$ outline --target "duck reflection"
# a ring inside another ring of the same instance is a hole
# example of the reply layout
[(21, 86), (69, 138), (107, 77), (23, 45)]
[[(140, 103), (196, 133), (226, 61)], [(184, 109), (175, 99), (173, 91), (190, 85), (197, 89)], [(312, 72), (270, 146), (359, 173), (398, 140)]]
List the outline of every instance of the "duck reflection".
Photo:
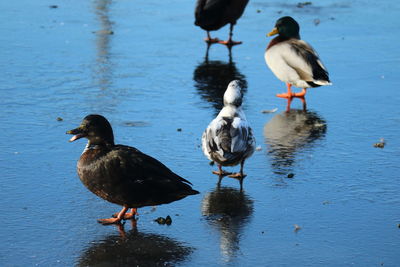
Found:
[(206, 195), (202, 202), (202, 215), (206, 216), (206, 220), (211, 226), (215, 228), (221, 233), (220, 242), (220, 249), (224, 261), (229, 262), (234, 259), (240, 247), (239, 244), (241, 233), (245, 225), (249, 223), (253, 212), (253, 201), (245, 193), (234, 188), (217, 186), (217, 188)]
[(112, 24), (113, 24), (109, 17), (110, 7), (112, 0), (97, 0), (94, 2), (95, 8), (95, 13), (99, 21), (100, 25), (100, 30), (95, 32), (96, 36), (96, 48), (97, 52), (96, 63), (94, 73), (95, 78), (97, 83), (100, 88), (104, 90), (108, 88), (111, 84), (112, 78), (112, 64), (110, 55), (111, 37), (112, 33), (113, 35)]
[(268, 153), (271, 157), (272, 161), (272, 166), (276, 174), (287, 174), (291, 171), (292, 166), (295, 161), (296, 152), (305, 149), (318, 139), (324, 137), (327, 129), (326, 121), (321, 118), (316, 112), (292, 109), (276, 115), (264, 126), (264, 133), (265, 141), (268, 147)]
[(242, 91), (244, 95), (247, 91), (247, 83), (246, 78), (237, 68), (235, 64), (232, 60), (232, 57), (230, 53), (229, 63), (227, 62), (216, 60), (208, 60), (208, 53), (207, 51), (204, 61), (199, 64), (194, 71), (194, 75), (193, 79), (195, 83), (195, 87), (197, 91), (203, 100), (210, 103), (214, 109), (214, 114), (217, 115), (223, 106), (223, 96), (227, 86), (232, 80), (239, 80), (243, 86)]
[(140, 233), (135, 229), (133, 229), (122, 236), (118, 235), (111, 235), (102, 240), (94, 242), (92, 246), (86, 249), (81, 256), (77, 265), (80, 266), (173, 266), (187, 258), (192, 253), (194, 249), (170, 238), (161, 235), (145, 233)]

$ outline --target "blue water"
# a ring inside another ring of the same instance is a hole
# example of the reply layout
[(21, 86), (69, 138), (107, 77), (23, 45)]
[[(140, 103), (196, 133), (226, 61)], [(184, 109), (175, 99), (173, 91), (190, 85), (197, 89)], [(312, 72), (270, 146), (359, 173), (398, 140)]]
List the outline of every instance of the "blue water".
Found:
[[(228, 49), (221, 45), (213, 45), (206, 56), (205, 33), (193, 25), (194, 1), (118, 1), (104, 0), (82, 1), (1, 1), (0, 48), (0, 171), (0, 266), (86, 266), (129, 265), (206, 266), (398, 266), (400, 262), (400, 199), (400, 112), (399, 108), (400, 40), (400, 3), (395, 1), (313, 1), (311, 5), (299, 8), (296, 1), (251, 1), (234, 31), (234, 39), (243, 41), (242, 45), (233, 48), (230, 62)], [(167, 205), (140, 209), (136, 232), (128, 221), (125, 226), (126, 237), (122, 238), (116, 227), (99, 225), (95, 219), (106, 217), (119, 210), (118, 206), (106, 202), (89, 192), (80, 182), (76, 173), (76, 163), (85, 144), (83, 140), (68, 144), (66, 131), (77, 126), (86, 114), (99, 113), (107, 117), (113, 126), (117, 143), (131, 145), (160, 160), (177, 173), (191, 181), (201, 193)], [(329, 71), (333, 85), (309, 90), (307, 97), (308, 113), (301, 112), (301, 101), (293, 100), (293, 116), (284, 113), (286, 102), (273, 96), (285, 90), (285, 85), (275, 78), (264, 62), (263, 53), (269, 40), (264, 35), (272, 29), (276, 19), (284, 15), (292, 15), (301, 24), (301, 36), (317, 50)], [(220, 89), (232, 78), (240, 79), (246, 83), (244, 110), (256, 136), (258, 149), (245, 165), (244, 191), (240, 193), (238, 181), (224, 178), (220, 186), (200, 148), (202, 132), (221, 108)], [(172, 225), (157, 225), (154, 218), (172, 216)], [(224, 40), (229, 33), (226, 27), (212, 35)], [(387, 144), (383, 149), (373, 147), (382, 137)], [(277, 108), (275, 113), (261, 113)]]

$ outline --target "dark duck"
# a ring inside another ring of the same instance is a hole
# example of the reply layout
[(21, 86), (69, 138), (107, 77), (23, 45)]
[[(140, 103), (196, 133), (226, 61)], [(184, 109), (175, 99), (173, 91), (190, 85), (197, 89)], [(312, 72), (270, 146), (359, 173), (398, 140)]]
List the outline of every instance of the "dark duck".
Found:
[[(287, 98), (288, 102), (287, 110), (290, 110), (290, 103), (293, 97), (297, 97), (302, 100), (305, 108), (305, 96), (307, 88), (314, 87), (318, 87), (324, 85), (331, 85), (328, 72), (314, 49), (306, 42), (300, 39), (299, 31), (300, 29), (299, 25), (292, 17), (286, 16), (277, 20), (274, 28), (267, 36), (278, 34), (269, 44), (265, 52), (265, 60), (268, 66), (276, 77), (287, 84), (287, 93), (277, 94), (278, 97)], [(296, 93), (291, 91), (292, 84), (296, 87), (303, 88), (302, 92)]]
[[(133, 147), (122, 145), (115, 145), (113, 131), (111, 126), (107, 119), (100, 115), (88, 115), (83, 120), (81, 124), (78, 128), (68, 131), (67, 134), (75, 135), (68, 141), (72, 142), (84, 137), (89, 140), (77, 164), (77, 171), (81, 181), (89, 190), (98, 196), (110, 202), (123, 206), (122, 210), (111, 218), (97, 220), (103, 224), (115, 224), (127, 219), (133, 219), (136, 213), (136, 209), (145, 206), (153, 206), (168, 203), (185, 198), (186, 196), (198, 194), (199, 192), (191, 188), (191, 183), (173, 172), (161, 162), (145, 154)], [(131, 212), (127, 212), (131, 208)]]
[[(249, 0), (197, 0), (195, 11), (195, 25), (200, 27), (207, 32), (207, 38), (204, 39), (208, 44), (215, 43), (219, 43), (227, 45), (228, 47), (232, 47), (234, 45), (241, 44), (242, 42), (233, 41), (232, 38), (233, 33), (233, 28), (237, 21), (242, 15)], [(229, 39), (226, 41), (221, 41), (217, 38), (211, 38), (210, 31), (218, 30), (228, 24), (230, 24)]]

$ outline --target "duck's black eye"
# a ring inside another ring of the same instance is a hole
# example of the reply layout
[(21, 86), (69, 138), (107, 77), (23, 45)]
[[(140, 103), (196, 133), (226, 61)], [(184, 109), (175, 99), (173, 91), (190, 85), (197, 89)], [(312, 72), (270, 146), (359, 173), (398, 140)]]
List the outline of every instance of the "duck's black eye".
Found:
[(90, 120), (84, 120), (82, 124), (83, 127), (86, 128), (90, 128), (94, 126), (94, 123)]

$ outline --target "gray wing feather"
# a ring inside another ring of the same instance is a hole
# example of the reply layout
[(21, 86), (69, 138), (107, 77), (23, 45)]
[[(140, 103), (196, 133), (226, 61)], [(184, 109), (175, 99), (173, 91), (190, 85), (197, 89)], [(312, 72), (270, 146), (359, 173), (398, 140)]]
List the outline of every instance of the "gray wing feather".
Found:
[[(304, 59), (304, 60), (310, 67), (312, 71), (312, 75), (314, 80), (321, 80), (329, 82), (329, 76), (328, 72), (325, 67), (320, 60), (318, 55), (316, 51), (309, 45), (305, 42), (303, 41), (295, 40), (291, 42), (291, 46), (297, 55)], [(299, 69), (295, 69), (300, 72), (303, 70)]]
[(242, 120), (239, 118), (235, 118), (234, 123), (233, 121), (230, 133), (231, 132), (232, 141), (231, 148), (231, 152), (234, 153), (241, 152), (245, 152), (250, 149), (251, 150), (254, 145), (254, 137), (252, 131), (252, 129), (248, 126), (247, 122)]

